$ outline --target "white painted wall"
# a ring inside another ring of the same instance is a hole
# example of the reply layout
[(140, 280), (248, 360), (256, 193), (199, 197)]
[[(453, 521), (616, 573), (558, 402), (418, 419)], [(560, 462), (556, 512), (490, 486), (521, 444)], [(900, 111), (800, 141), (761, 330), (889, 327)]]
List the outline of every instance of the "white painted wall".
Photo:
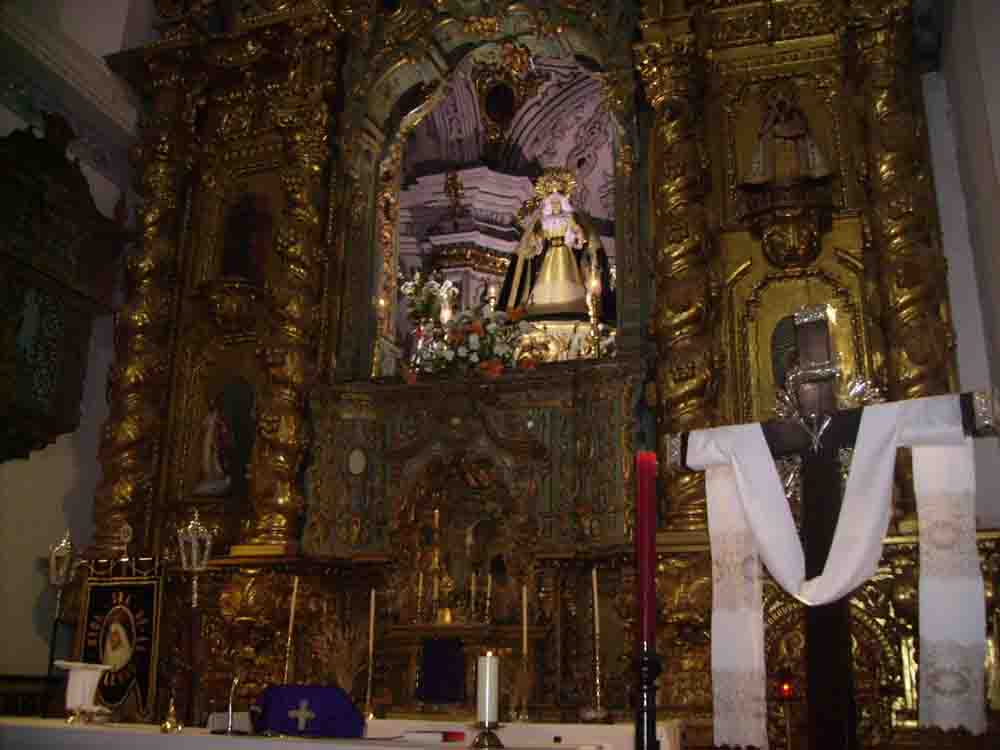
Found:
[[(960, 175), (958, 146), (947, 82), (942, 72), (924, 75), (923, 88), (926, 107), (931, 156), (944, 252), (948, 262), (948, 281), (953, 323), (957, 333), (957, 354), (961, 391), (988, 389), (993, 384), (983, 320), (983, 311), (977, 284), (975, 255), (971, 238), (967, 202)], [(998, 458), (998, 439), (991, 438), (976, 440), (977, 488), (977, 513), (980, 527), (1000, 527), (1000, 462)]]
[(153, 25), (156, 15), (152, 0), (5, 0), (12, 6), (48, 28), (61, 30), (94, 55), (99, 57), (150, 41), (153, 37)]
[(941, 66), (951, 103), (959, 172), (967, 206), (969, 236), (972, 244), (976, 283), (982, 307), (987, 360), (992, 374), (1000, 373), (1000, 209), (1000, 92), (996, 84), (1000, 69), (1000, 48), (995, 41), (1000, 30), (1000, 4), (992, 0), (959, 0), (952, 3), (948, 26), (945, 31)]
[[(949, 287), (958, 338), (958, 358), (962, 390), (1000, 385), (1000, 180), (1000, 91), (995, 82), (1000, 74), (1000, 50), (995, 41), (1000, 30), (1000, 4), (993, 0), (958, 0), (951, 3), (944, 35), (941, 73), (927, 76), (924, 82), (935, 179), (945, 252), (949, 262)], [(981, 526), (1000, 527), (1000, 456), (997, 440), (977, 441), (977, 509)]]

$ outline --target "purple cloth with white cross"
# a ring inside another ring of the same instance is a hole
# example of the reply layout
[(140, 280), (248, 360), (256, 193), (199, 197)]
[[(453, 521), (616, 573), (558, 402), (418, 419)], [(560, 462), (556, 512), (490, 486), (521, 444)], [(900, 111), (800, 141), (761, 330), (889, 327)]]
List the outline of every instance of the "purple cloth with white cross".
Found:
[(326, 686), (287, 685), (267, 687), (258, 699), (256, 731), (300, 736), (319, 737), (358, 738), (363, 736), (364, 720), (347, 693), (339, 687)]

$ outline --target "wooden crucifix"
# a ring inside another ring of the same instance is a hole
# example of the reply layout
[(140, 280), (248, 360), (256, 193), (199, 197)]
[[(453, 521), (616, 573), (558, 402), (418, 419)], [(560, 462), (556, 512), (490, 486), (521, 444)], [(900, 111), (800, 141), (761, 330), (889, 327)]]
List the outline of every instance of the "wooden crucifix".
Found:
[[(785, 345), (775, 345), (775, 381), (787, 383), (797, 414), (793, 417), (773, 420), (760, 425), (773, 458), (797, 455), (801, 458), (802, 515), (800, 531), (807, 579), (821, 575), (828, 558), (840, 514), (844, 488), (842, 458), (854, 445), (861, 422), (862, 408), (838, 410), (836, 406), (835, 379), (839, 374), (832, 360), (825, 316), (815, 308), (808, 308), (795, 316), (794, 327), (785, 328)], [(855, 750), (859, 749), (851, 642), (849, 597), (831, 603), (806, 608), (806, 693), (808, 697), (808, 746), (813, 750)], [(980, 415), (974, 394), (961, 395), (962, 423), (967, 434), (993, 434), (992, 413)], [(670, 459), (682, 469), (687, 467), (687, 433), (671, 437)]]

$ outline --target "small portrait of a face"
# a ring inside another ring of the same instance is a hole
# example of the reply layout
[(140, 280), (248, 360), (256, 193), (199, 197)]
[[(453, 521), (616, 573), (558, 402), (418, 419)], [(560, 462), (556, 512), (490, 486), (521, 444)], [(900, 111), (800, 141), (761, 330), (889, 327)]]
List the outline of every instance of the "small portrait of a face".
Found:
[(105, 620), (100, 642), (102, 663), (111, 667), (113, 672), (118, 672), (125, 668), (131, 660), (134, 652), (134, 635), (133, 618), (130, 612), (124, 607), (116, 606), (108, 614)]

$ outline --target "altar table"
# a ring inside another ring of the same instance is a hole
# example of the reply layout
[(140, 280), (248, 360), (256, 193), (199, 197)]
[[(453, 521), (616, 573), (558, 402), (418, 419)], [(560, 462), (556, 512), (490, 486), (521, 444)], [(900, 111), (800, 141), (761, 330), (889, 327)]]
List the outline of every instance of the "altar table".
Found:
[[(186, 728), (179, 734), (162, 734), (156, 724), (67, 724), (62, 719), (0, 718), (0, 750), (45, 750), (70, 747), (86, 750), (262, 750), (316, 746), (337, 750), (460, 750), (471, 744), (474, 730), (460, 723), (380, 720), (369, 722), (367, 739), (319, 739), (284, 737), (226, 736), (212, 735), (206, 729)], [(631, 750), (633, 728), (628, 725), (537, 724), (508, 724), (497, 731), (507, 748), (515, 750)], [(382, 737), (396, 737), (404, 732), (417, 729), (456, 730), (465, 731), (470, 740), (466, 743), (442, 743), (424, 744), (406, 740), (378, 739)], [(660, 729), (661, 750), (680, 750), (680, 722), (661, 722)], [(530, 742), (522, 742), (522, 738), (531, 738)]]
[[(603, 750), (634, 750), (634, 723), (608, 724), (511, 722), (500, 726), (496, 733), (507, 748), (527, 747), (548, 748), (586, 747)], [(476, 731), (459, 722), (377, 719), (367, 722), (365, 736), (374, 740), (380, 737), (399, 736), (405, 732), (424, 729), (441, 730)], [(661, 750), (681, 750), (683, 723), (680, 719), (661, 720), (657, 721), (657, 732)]]

